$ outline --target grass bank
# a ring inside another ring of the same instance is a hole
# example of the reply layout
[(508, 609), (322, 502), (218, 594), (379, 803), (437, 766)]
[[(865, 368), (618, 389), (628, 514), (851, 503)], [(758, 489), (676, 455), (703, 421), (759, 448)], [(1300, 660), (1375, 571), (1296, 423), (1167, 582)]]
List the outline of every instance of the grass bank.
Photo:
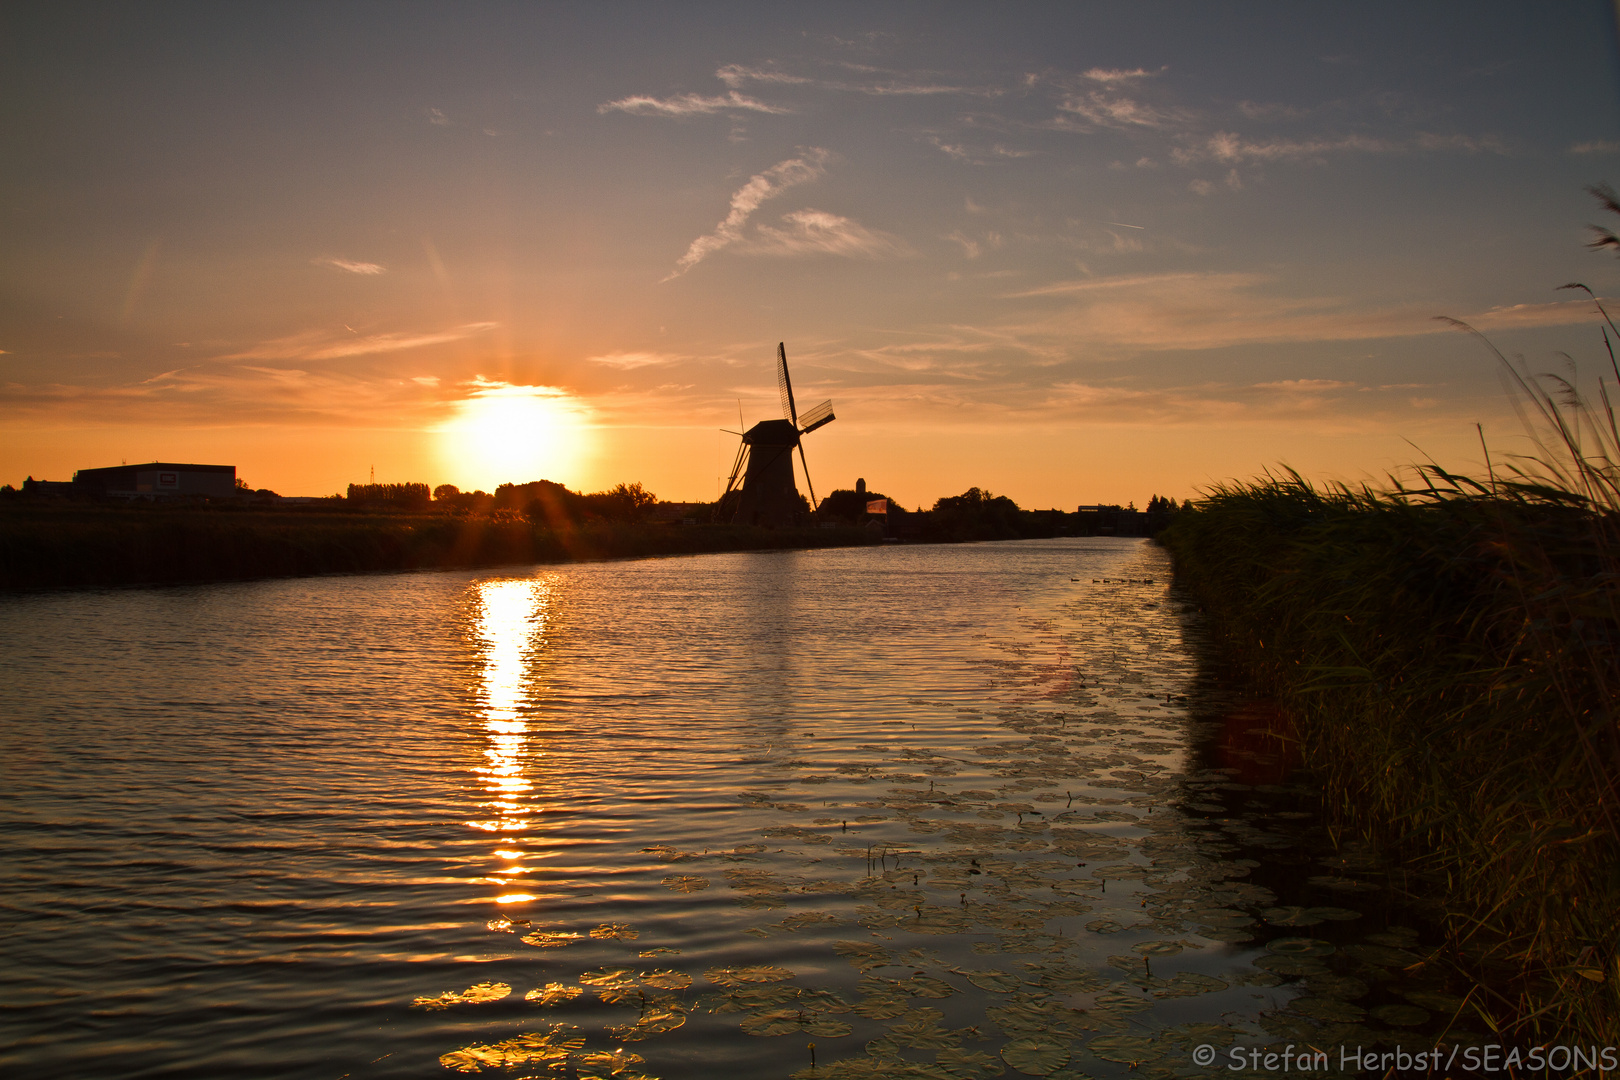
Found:
[(729, 551), (846, 546), (875, 542), (873, 532), (859, 528), (772, 530), (735, 526), (686, 526), (601, 523), (560, 530), (537, 526), (523, 519), (433, 515), (318, 513), (134, 507), (9, 507), (0, 511), (0, 591), (259, 579), (336, 573), (466, 567)]
[(1291, 476), (1217, 488), (1160, 536), (1174, 556), (1177, 576), (1200, 598), (1237, 658), (1292, 716), (1304, 760), (1321, 778), (1333, 827), (1363, 836), (1413, 870), (1413, 889), (1433, 901), (1451, 944), (1434, 962), (1452, 964), (1473, 1019), (1503, 1034), (1611, 1039), (1620, 1028), (1620, 843), (1620, 738), (1614, 713), (1620, 668), (1620, 520), (1577, 471), (1576, 476), (1479, 483), (1431, 469), (1417, 488), (1321, 490)]

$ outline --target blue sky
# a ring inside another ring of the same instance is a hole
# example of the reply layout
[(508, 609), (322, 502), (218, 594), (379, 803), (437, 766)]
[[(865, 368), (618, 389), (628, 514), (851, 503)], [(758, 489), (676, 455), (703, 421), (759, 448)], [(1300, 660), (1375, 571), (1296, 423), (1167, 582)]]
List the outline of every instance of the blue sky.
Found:
[(1594, 375), (1602, 348), (1589, 302), (1555, 287), (1575, 279), (1613, 296), (1616, 261), (1583, 248), (1599, 210), (1584, 187), (1615, 178), (1620, 146), (1613, 9), (1592, 5), (1287, 5), (1101, 4), (911, 5), (110, 5), (7, 9), (3, 21), (0, 295), (0, 480), (152, 458), (234, 462), (251, 482), (293, 494), (331, 491), (368, 476), (485, 486), (546, 476), (589, 490), (636, 478), (665, 498), (710, 498), (733, 449), (726, 427), (775, 415), (774, 344), (786, 341), (801, 401), (834, 400), (840, 420), (809, 437), (818, 491), (863, 478), (910, 506), (979, 485), (1038, 507), (1177, 494), (1286, 463), (1317, 477), (1375, 476), (1428, 453), (1461, 468), (1478, 458), (1475, 421), (1506, 446), (1516, 430), (1487, 351), (1432, 316), (1464, 317), (1540, 369), (1567, 352)]

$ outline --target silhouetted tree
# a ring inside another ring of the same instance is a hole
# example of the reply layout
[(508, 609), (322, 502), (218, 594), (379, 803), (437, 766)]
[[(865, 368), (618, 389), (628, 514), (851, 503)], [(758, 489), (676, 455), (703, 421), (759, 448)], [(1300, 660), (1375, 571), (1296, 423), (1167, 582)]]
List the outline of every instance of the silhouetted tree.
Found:
[(428, 504), (431, 496), (428, 485), (424, 483), (404, 483), (400, 484), (350, 484), (347, 489), (346, 500), (370, 507), (400, 510), (424, 509)]
[(925, 534), (931, 539), (956, 541), (1020, 538), (1019, 507), (1010, 498), (994, 495), (976, 486), (958, 496), (939, 499), (930, 512)]
[(907, 512), (896, 502), (880, 492), (869, 490), (863, 492), (847, 489), (837, 489), (826, 496), (817, 508), (817, 516), (822, 520), (834, 520), (852, 523), (859, 523), (869, 519), (866, 508), (869, 502), (877, 500), (887, 500), (889, 515), (902, 515)]

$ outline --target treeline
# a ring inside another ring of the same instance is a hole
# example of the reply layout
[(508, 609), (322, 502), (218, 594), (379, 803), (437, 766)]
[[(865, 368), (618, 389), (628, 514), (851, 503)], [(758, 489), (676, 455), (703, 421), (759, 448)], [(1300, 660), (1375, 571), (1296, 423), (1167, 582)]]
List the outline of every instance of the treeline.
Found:
[(345, 501), (356, 508), (402, 512), (444, 511), (461, 514), (515, 516), (557, 527), (571, 527), (591, 522), (629, 522), (647, 520), (649, 510), (659, 502), (640, 482), (621, 483), (608, 490), (588, 494), (572, 491), (562, 484), (544, 479), (520, 484), (500, 484), (493, 493), (477, 490), (464, 492), (454, 485), (443, 484), (431, 489), (424, 483), (376, 484), (349, 484)]
[(403, 509), (423, 509), (428, 505), (431, 497), (427, 483), (407, 483), (390, 484), (348, 484), (346, 498), (349, 502), (377, 505), (386, 505)]
[[(943, 543), (994, 540), (1051, 538), (1062, 536), (1153, 536), (1168, 526), (1180, 507), (1174, 499), (1153, 495), (1146, 510), (1140, 511), (1133, 506), (1101, 505), (1075, 511), (1022, 509), (1011, 499), (974, 486), (961, 495), (939, 498), (929, 510), (908, 511), (894, 499), (875, 491), (834, 490), (821, 504), (817, 515), (820, 520), (852, 524), (882, 524), (889, 535), (906, 540)], [(868, 513), (867, 507), (878, 501), (886, 503), (887, 514)]]
[(517, 513), (480, 514), (340, 512), (324, 505), (319, 511), (231, 510), (183, 505), (57, 503), (53, 505), (13, 505), (0, 515), (0, 591), (246, 580), (338, 573), (460, 568), (712, 552), (861, 545), (879, 541), (869, 529), (765, 529), (736, 526), (685, 528), (656, 523), (596, 520), (555, 527)]

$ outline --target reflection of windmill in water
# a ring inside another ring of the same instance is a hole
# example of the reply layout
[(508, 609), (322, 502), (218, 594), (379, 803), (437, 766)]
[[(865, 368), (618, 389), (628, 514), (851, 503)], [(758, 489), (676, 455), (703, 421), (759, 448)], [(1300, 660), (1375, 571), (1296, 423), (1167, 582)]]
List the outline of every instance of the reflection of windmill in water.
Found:
[(814, 510), (815, 496), (804, 454), (802, 437), (836, 419), (830, 399), (799, 415), (796, 408), (785, 353), (785, 345), (779, 343), (777, 373), (784, 419), (761, 421), (741, 434), (741, 443), (726, 491), (717, 507), (716, 518), (740, 524), (768, 526), (789, 526), (801, 521), (806, 507), (795, 486), (792, 453), (797, 447)]

